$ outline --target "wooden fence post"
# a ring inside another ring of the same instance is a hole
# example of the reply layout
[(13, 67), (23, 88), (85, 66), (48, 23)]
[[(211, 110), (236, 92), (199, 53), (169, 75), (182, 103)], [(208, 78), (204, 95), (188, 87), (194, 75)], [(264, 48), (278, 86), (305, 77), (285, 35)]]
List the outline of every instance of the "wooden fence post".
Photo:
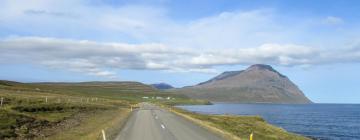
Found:
[(105, 131), (103, 129), (102, 132), (103, 140), (107, 140), (106, 139)]
[(1, 105), (0, 105), (2, 108), (4, 98), (2, 96), (1, 98), (1, 102), (0, 100), (1, 104), (0, 102)]

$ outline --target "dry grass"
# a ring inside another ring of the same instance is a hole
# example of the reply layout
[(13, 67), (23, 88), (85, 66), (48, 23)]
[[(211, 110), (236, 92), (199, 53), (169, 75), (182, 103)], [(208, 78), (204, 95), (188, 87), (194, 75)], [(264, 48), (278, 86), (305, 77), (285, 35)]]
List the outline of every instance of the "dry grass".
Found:
[(55, 91), (55, 89), (40, 89), (30, 86), (22, 84), (20, 85), (9, 83), (11, 84), (0, 85), (0, 97), (4, 98), (3, 106), (0, 109), (0, 139), (58, 139), (75, 140), (82, 139), (86, 140), (99, 139), (101, 130), (105, 130), (108, 138), (112, 138), (120, 131), (122, 124), (126, 119), (130, 111), (129, 107), (131, 106), (133, 102), (118, 99), (102, 98), (100, 96), (92, 95), (90, 96), (85, 93), (80, 92), (77, 94), (72, 94), (75, 92), (67, 93), (65, 88), (60, 91)]
[(102, 111), (104, 112), (89, 114), (90, 116), (84, 120), (83, 119), (81, 124), (77, 126), (67, 130), (61, 133), (59, 133), (48, 138), (48, 139), (59, 140), (94, 140), (101, 139), (101, 130), (105, 130), (108, 139), (110, 139), (114, 138), (121, 129), (121, 128), (127, 119), (128, 115), (129, 115), (130, 111), (129, 109), (123, 109), (119, 108), (121, 109)]

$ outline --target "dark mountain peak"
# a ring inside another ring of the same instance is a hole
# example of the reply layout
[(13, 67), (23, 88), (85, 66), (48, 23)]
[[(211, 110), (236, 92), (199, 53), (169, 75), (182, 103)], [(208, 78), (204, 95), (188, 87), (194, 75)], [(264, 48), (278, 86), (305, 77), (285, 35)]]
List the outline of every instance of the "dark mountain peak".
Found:
[(270, 65), (264, 64), (253, 64), (255, 65), (251, 65), (248, 69), (263, 69), (272, 70), (273, 69)]
[(209, 80), (198, 84), (199, 85), (201, 85), (206, 84), (211, 82), (225, 79), (239, 74), (244, 71), (242, 70), (240, 71), (226, 71), (215, 77)]
[(243, 71), (228, 71), (224, 72), (217, 76), (207, 81), (194, 86), (187, 87), (177, 90), (181, 93), (193, 98), (206, 99), (211, 101), (222, 102), (231, 102), (254, 103), (312, 103), (295, 84), (291, 80), (274, 69), (270, 65), (260, 64), (255, 64)]
[(276, 73), (281, 77), (286, 78), (286, 77), (287, 76), (283, 75), (274, 69), (273, 70), (272, 66), (264, 64), (253, 64), (255, 65), (251, 65), (248, 69), (247, 67), (246, 71), (258, 70), (262, 71), (260, 70), (266, 70)]
[(174, 88), (174, 87), (166, 83), (158, 83), (154, 84), (152, 84), (150, 85), (156, 88), (159, 89), (163, 90), (161, 89), (170, 89)]

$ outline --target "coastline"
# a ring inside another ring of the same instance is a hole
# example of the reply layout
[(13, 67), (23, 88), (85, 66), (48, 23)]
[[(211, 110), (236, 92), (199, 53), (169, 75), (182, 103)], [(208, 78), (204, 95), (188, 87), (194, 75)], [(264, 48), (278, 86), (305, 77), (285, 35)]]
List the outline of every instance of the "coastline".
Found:
[[(209, 130), (222, 136), (227, 139), (234, 140), (244, 139), (248, 139), (250, 134), (254, 132), (254, 139), (264, 139), (269, 140), (267, 139), (286, 140), (290, 139), (301, 140), (310, 140), (311, 138), (297, 134), (286, 131), (286, 130), (268, 123), (260, 116), (255, 116), (233, 115), (217, 115), (203, 114), (192, 112), (173, 106), (161, 105), (164, 108), (195, 123)], [(233, 123), (227, 123), (231, 121)]]

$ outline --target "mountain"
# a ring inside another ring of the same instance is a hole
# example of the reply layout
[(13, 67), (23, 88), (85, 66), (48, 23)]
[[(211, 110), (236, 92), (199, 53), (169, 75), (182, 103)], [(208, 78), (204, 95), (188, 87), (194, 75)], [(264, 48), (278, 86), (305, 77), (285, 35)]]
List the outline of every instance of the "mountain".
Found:
[(269, 65), (260, 64), (256, 64), (251, 66), (245, 70), (239, 71), (231, 71), (225, 72), (205, 82), (200, 83), (196, 85), (173, 90), (174, 92), (179, 94), (183, 94), (192, 98), (201, 99), (206, 99), (211, 101), (220, 102), (228, 102), (251, 103), (298, 103), (296, 104), (305, 103), (312, 103), (303, 93), (299, 88), (284, 75), (283, 75), (274, 69)]
[(156, 84), (151, 84), (152, 87), (162, 90), (166, 89), (170, 89), (175, 88), (170, 85), (165, 83), (158, 83)]

